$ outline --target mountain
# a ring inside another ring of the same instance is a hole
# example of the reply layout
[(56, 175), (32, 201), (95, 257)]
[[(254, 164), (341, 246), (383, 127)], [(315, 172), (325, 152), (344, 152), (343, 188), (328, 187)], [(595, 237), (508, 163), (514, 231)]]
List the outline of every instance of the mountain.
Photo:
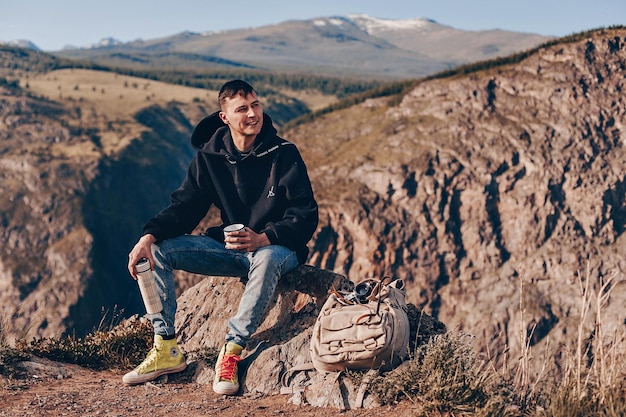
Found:
[(28, 40), (20, 39), (17, 39), (6, 42), (7, 45), (18, 47), (35, 51), (41, 51), (34, 43)]
[[(363, 95), (297, 126), (281, 129), (281, 135), (298, 144), (307, 163), (321, 211), (321, 221), (311, 246), (310, 264), (345, 275), (354, 280), (369, 276), (392, 275), (406, 280), (408, 300), (449, 326), (474, 335), (481, 349), (510, 354), (513, 359), (524, 349), (519, 334), (527, 337), (536, 357), (558, 358), (559, 350), (580, 329), (585, 343), (595, 343), (593, 318), (581, 318), (581, 284), (589, 283), (592, 298), (605, 290), (603, 325), (608, 334), (624, 332), (626, 292), (621, 273), (625, 268), (626, 182), (624, 71), (626, 67), (626, 28), (592, 31), (553, 41), (524, 54), (463, 68), (387, 89), (394, 93)], [(117, 74), (73, 69), (34, 75), (22, 67), (22, 52), (0, 65), (0, 98), (0, 237), (0, 306), (5, 334), (51, 336), (88, 331), (115, 313), (125, 315), (142, 310), (137, 289), (126, 270), (127, 254), (148, 217), (168, 202), (168, 193), (179, 184), (192, 153), (187, 140), (193, 125), (212, 109), (206, 91), (173, 86)], [(201, 278), (181, 273), (177, 278), (182, 290)], [(198, 231), (213, 221), (211, 212)], [(601, 286), (612, 279), (609, 292)]]
[(159, 39), (141, 40), (95, 48), (66, 50), (56, 52), (58, 56), (86, 59), (105, 65), (152, 68), (173, 66), (179, 68), (213, 68), (217, 59), (223, 61), (227, 67), (243, 67), (276, 72), (303, 72), (356, 77), (407, 78), (420, 77), (463, 64), (507, 55), (533, 47), (551, 38), (540, 35), (496, 30), (475, 32), (459, 30), (425, 19), (392, 20), (375, 18), (364, 15), (324, 17), (307, 20), (294, 20), (263, 27), (216, 32), (195, 33), (187, 32)]
[[(105, 37), (107, 38), (103, 38), (98, 42), (85, 47), (85, 49), (100, 48), (112, 47), (116, 46), (121, 45), (124, 43), (112, 37)], [(66, 46), (63, 50), (71, 50), (80, 49), (80, 48), (73, 46)]]

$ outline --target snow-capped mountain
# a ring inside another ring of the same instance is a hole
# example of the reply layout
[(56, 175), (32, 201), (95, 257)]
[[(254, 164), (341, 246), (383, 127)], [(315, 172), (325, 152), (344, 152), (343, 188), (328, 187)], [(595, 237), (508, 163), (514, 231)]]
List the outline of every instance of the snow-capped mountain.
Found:
[(125, 44), (121, 41), (112, 37), (107, 37), (102, 39), (98, 42), (83, 47), (72, 45), (67, 45), (62, 49), (65, 51), (69, 51), (83, 49), (91, 49), (104, 48), (118, 46)]
[[(208, 30), (202, 33), (184, 32), (163, 38), (123, 43), (113, 38), (107, 38), (87, 48), (59, 51), (59, 55), (93, 60), (103, 64), (161, 66), (158, 60), (169, 59), (168, 65), (196, 69), (214, 67), (216, 62), (242, 67), (276, 71), (299, 71), (328, 74), (401, 78), (422, 76), (463, 64), (507, 55), (533, 47), (550, 39), (541, 35), (497, 30), (485, 31), (468, 31), (460, 30), (423, 18), (397, 19), (381, 19), (362, 14), (352, 14), (345, 16), (319, 17), (307, 20), (292, 20), (273, 25), (216, 32)], [(141, 59), (136, 59), (133, 54), (141, 55)]]
[(22, 39), (15, 39), (7, 42), (6, 43), (6, 44), (36, 51), (41, 51), (39, 47), (32, 42), (28, 40)]
[(398, 19), (384, 19), (372, 17), (365, 14), (347, 14), (347, 19), (358, 26), (362, 30), (368, 34), (375, 35), (381, 32), (404, 30), (415, 31), (424, 30), (431, 26), (437, 25), (436, 21), (424, 18)]
[(88, 49), (99, 48), (103, 48), (117, 46), (122, 45), (125, 43), (112, 37), (107, 37), (102, 39), (98, 42), (94, 44), (92, 44), (86, 47)]

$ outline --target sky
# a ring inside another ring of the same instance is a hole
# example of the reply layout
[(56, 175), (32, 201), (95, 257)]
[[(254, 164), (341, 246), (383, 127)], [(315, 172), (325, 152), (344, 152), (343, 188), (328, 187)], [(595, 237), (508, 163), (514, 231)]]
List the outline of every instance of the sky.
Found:
[(385, 19), (427, 18), (458, 29), (471, 30), (499, 29), (553, 36), (563, 36), (586, 30), (615, 25), (626, 25), (626, 0), (319, 0), (308, 1), (304, 0), (174, 0), (0, 0), (0, 42), (22, 39), (31, 41), (44, 51), (57, 51), (69, 45), (81, 47), (88, 46), (109, 37), (125, 42), (141, 39), (145, 40), (169, 36), (185, 31), (200, 32), (259, 27), (283, 22), (287, 20), (301, 20), (358, 13)]

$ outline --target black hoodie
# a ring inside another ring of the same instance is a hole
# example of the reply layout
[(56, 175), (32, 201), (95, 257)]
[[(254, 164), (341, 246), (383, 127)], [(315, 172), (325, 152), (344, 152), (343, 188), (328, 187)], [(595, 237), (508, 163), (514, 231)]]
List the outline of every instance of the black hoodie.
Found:
[(190, 233), (204, 217), (213, 204), (221, 211), (222, 226), (207, 228), (206, 235), (223, 242), (223, 226), (234, 223), (242, 223), (258, 233), (265, 233), (272, 244), (282, 245), (296, 252), (300, 263), (304, 263), (308, 254), (307, 243), (311, 238), (318, 224), (318, 209), (305, 165), (295, 145), (279, 137), (269, 116), (265, 114), (262, 129), (255, 141), (251, 152), (243, 156), (235, 147), (228, 127), (221, 120), (216, 112), (200, 121), (193, 131), (191, 138), (192, 146), (198, 150), (188, 169), (186, 176), (179, 188), (171, 196), (171, 203), (144, 226), (144, 233), (154, 235), (158, 241)]

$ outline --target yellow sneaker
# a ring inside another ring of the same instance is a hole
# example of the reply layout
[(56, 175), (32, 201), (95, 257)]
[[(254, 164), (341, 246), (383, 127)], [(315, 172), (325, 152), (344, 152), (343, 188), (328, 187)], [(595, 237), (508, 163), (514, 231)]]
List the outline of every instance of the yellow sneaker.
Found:
[(153, 347), (149, 352), (145, 360), (132, 371), (124, 375), (122, 379), (124, 384), (130, 385), (134, 385), (154, 380), (161, 375), (183, 371), (187, 366), (185, 358), (179, 348), (175, 339), (165, 340), (159, 335), (155, 335)]
[(220, 352), (216, 363), (215, 374), (213, 385), (213, 389), (215, 393), (227, 395), (233, 395), (237, 393), (239, 389), (238, 374), (238, 362), (241, 361), (241, 354), (243, 347), (233, 342), (229, 342), (223, 346)]

